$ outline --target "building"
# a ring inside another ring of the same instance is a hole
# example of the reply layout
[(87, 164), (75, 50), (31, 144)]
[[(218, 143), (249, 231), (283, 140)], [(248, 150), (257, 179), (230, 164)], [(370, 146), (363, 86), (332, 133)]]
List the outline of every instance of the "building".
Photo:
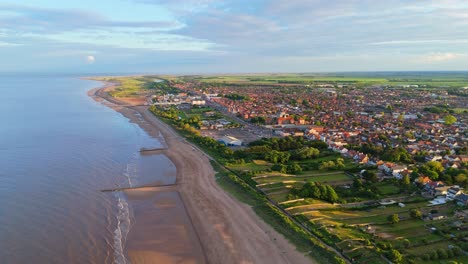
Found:
[(242, 141), (234, 137), (230, 136), (224, 136), (217, 141), (221, 143), (222, 143), (227, 146), (242, 146)]
[(455, 200), (456, 200), (458, 205), (461, 206), (467, 206), (468, 204), (468, 195), (463, 193), (461, 194), (457, 196), (456, 196)]
[(463, 189), (458, 186), (451, 186), (447, 191), (446, 196), (448, 200), (454, 200), (457, 196), (462, 194), (463, 193)]
[(193, 105), (197, 105), (201, 106), (206, 104), (205, 100), (192, 100), (191, 103)]

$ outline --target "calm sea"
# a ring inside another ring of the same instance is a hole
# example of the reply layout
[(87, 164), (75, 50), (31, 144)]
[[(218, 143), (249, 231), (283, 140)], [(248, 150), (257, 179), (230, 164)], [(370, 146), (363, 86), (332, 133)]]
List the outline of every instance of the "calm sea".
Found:
[[(87, 91), (102, 84), (67, 76), (17, 76), (0, 75), (0, 263), (125, 263), (125, 239), (132, 222), (132, 209), (128, 207), (125, 195), (117, 193), (102, 193), (102, 189), (141, 184), (139, 168), (144, 160), (137, 151), (148, 144), (160, 144), (120, 114), (88, 97)], [(158, 155), (151, 158), (151, 164), (160, 171), (171, 170), (173, 166), (165, 156)], [(148, 171), (145, 176), (148, 180)]]

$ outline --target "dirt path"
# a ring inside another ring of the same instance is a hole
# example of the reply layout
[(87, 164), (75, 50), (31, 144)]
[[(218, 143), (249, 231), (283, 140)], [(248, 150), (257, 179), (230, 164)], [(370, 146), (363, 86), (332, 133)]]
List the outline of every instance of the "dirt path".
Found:
[[(276, 263), (280, 264), (289, 263), (314, 263), (311, 259), (299, 252), (280, 234), (261, 220), (249, 206), (236, 200), (228, 194), (216, 183), (213, 170), (206, 155), (195, 148), (181, 137), (170, 127), (158, 119), (143, 106), (127, 107), (112, 107), (125, 115), (133, 122), (138, 124), (152, 136), (157, 137), (162, 134), (169, 149), (162, 151), (175, 165), (177, 169), (177, 178), (176, 189), (180, 194), (188, 214), (200, 239), (206, 258), (207, 263)], [(129, 102), (118, 101), (108, 96), (105, 88), (95, 90), (96, 95), (116, 104), (128, 104)], [(130, 110), (136, 110), (143, 118), (144, 122), (142, 122), (129, 113)]]

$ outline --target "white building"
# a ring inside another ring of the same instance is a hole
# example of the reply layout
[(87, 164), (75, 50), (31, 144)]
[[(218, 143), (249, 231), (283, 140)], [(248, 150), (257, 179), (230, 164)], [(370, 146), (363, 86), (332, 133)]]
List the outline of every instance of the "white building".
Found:
[(240, 146), (242, 145), (242, 141), (234, 137), (230, 136), (224, 136), (217, 141), (224, 144), (227, 146)]

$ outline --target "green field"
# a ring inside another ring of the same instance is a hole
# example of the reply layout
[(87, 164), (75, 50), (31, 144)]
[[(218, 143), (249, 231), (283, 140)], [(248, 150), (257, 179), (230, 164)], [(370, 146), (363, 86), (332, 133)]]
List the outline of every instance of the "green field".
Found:
[(321, 84), (326, 83), (354, 85), (360, 87), (368, 85), (388, 85), (392, 86), (405, 85), (418, 85), (422, 88), (441, 87), (449, 87), (456, 88), (468, 86), (468, 75), (464, 73), (460, 73), (454, 72), (450, 73), (444, 72), (419, 72), (397, 73), (388, 72), (374, 73), (366, 73), (327, 73), (281, 74), (265, 74), (231, 75), (182, 76), (180, 79), (185, 80), (193, 80), (205, 83), (223, 83), (246, 84), (258, 84), (262, 85), (275, 84)]

